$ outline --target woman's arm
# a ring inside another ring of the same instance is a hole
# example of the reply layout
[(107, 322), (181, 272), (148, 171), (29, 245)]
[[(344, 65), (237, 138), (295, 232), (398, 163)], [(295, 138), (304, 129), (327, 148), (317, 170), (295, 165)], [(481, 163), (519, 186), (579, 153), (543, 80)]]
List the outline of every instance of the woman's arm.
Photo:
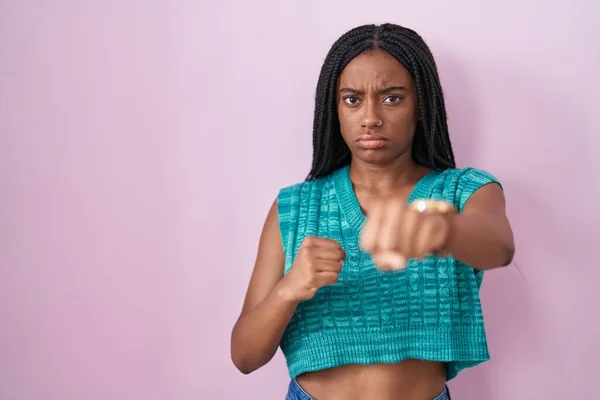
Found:
[(275, 200), (266, 219), (260, 239), (257, 257), (246, 295), (241, 314), (233, 328), (231, 339), (231, 355), (233, 363), (242, 373), (247, 374), (256, 370), (268, 363), (275, 354), (285, 330), (292, 317), (298, 303), (290, 298), (287, 292), (277, 285), (283, 277), (284, 265), (285, 261), (278, 221), (277, 203)]
[(505, 201), (504, 194), (500, 186), (492, 183), (484, 186), (473, 193), (463, 208), (462, 213), (452, 216), (450, 232), (447, 243), (442, 253), (451, 255), (477, 269), (482, 270), (505, 266), (511, 263), (515, 250), (512, 230), (505, 211)]
[(481, 187), (470, 195), (460, 213), (448, 212), (437, 210), (435, 204), (425, 204), (425, 209), (420, 209), (420, 204), (405, 205), (395, 197), (381, 199), (372, 206), (369, 217), (361, 235), (361, 247), (373, 254), (377, 266), (383, 270), (396, 270), (405, 268), (407, 259), (424, 257), (431, 254), (438, 254), (442, 256), (451, 255), (477, 269), (489, 269), (507, 265), (511, 262), (514, 252), (514, 245), (512, 231), (505, 213), (505, 202), (502, 189), (498, 184), (490, 183)]

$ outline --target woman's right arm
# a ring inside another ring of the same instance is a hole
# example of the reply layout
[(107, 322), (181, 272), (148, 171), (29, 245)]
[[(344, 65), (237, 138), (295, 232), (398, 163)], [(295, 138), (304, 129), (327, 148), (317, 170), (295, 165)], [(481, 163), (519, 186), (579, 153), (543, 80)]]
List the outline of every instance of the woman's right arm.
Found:
[(267, 216), (260, 239), (258, 253), (241, 314), (232, 331), (231, 346), (232, 361), (241, 372), (247, 374), (256, 370), (270, 361), (276, 352), (286, 328), (300, 302), (311, 299), (321, 287), (334, 284), (337, 280), (345, 258), (345, 253), (339, 243), (328, 238), (308, 236), (304, 238), (289, 272), (284, 276), (285, 259), (279, 226), (279, 219), (276, 200)]
[(247, 374), (256, 370), (268, 363), (276, 353), (284, 332), (295, 311), (298, 302), (279, 284), (283, 277), (285, 260), (278, 220), (277, 201), (275, 201), (270, 209), (261, 234), (257, 257), (246, 295), (241, 314), (233, 328), (231, 340), (231, 355), (233, 363), (242, 373)]

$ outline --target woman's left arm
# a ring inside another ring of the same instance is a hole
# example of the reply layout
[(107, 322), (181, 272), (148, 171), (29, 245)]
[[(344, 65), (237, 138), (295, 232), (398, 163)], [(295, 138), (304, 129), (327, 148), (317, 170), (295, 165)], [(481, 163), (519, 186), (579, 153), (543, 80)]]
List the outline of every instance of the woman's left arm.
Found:
[(512, 230), (506, 214), (504, 193), (498, 184), (491, 183), (484, 186), (473, 193), (465, 204), (460, 214), (455, 214), (451, 217), (450, 232), (445, 246), (441, 253), (451, 255), (455, 258), (462, 261), (479, 270), (483, 270), (506, 266), (511, 263), (515, 250)]

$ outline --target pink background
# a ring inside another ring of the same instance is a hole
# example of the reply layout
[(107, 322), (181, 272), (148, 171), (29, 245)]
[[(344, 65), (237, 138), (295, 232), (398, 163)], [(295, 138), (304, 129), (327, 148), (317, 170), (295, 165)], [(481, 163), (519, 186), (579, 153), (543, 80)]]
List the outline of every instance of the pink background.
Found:
[(270, 204), (281, 186), (300, 181), (309, 172), (314, 91), (319, 69), (330, 44), (347, 29), (363, 23), (391, 21), (415, 28), (426, 38), (437, 58), (448, 102), (452, 138), (460, 166), (471, 165), (490, 170), (504, 182), (517, 245), (517, 259), (526, 281), (514, 267), (487, 274), (482, 293), (493, 361), (463, 373), (450, 385), (457, 400), (522, 400), (599, 398), (598, 256), (594, 251), (599, 224), (598, 167), (600, 111), (598, 5), (594, 0), (560, 1), (507, 0), (499, 1), (253, 1), (12, 1), (0, 1), (0, 396), (8, 400), (235, 399), (283, 399), (288, 380), (283, 357), (279, 353), (269, 365), (247, 377), (235, 371), (229, 357), (229, 335), (239, 311), (254, 260), (259, 232)]

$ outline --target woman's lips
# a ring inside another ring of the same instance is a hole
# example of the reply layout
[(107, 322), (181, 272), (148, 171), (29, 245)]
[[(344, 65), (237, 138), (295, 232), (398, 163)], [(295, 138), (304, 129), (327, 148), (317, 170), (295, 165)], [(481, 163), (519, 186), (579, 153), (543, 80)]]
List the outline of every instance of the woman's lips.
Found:
[(376, 149), (384, 146), (388, 139), (380, 135), (366, 134), (359, 137), (357, 141), (359, 146), (365, 149)]

